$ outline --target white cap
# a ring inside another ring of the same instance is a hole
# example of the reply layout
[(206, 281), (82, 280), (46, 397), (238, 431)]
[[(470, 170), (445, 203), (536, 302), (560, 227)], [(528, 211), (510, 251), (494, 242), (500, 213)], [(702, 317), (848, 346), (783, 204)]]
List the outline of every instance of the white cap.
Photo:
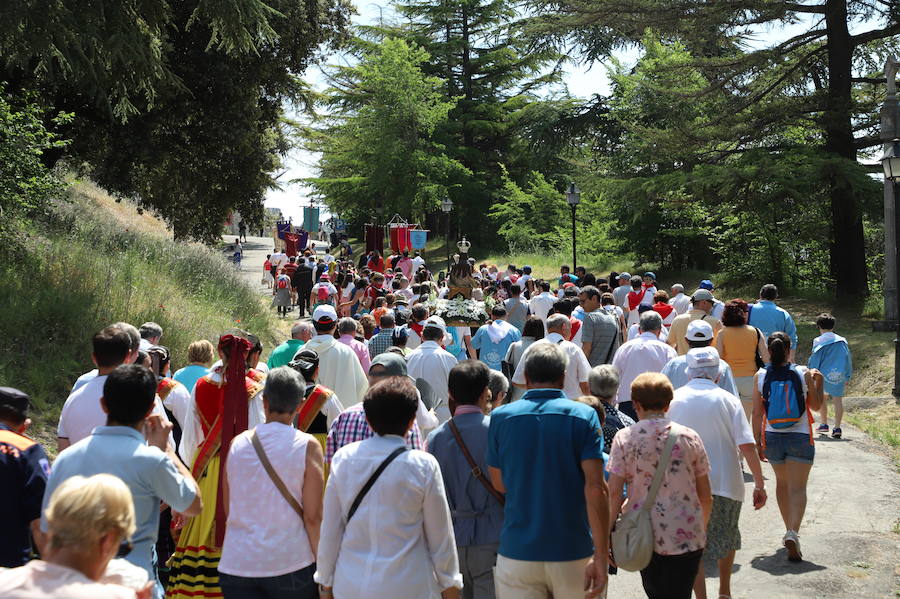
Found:
[(446, 325), (444, 321), (441, 317), (437, 316), (430, 316), (424, 323), (424, 327), (432, 327), (437, 328), (443, 332), (441, 333), (447, 333)]
[(687, 368), (699, 368), (719, 366), (719, 355), (717, 350), (712, 347), (703, 347), (701, 348), (694, 348), (689, 350), (686, 355)]
[(317, 307), (312, 314), (312, 321), (317, 323), (322, 322), (337, 322), (337, 315), (335, 309), (330, 305), (324, 304)]
[(685, 339), (692, 341), (698, 341), (711, 340), (713, 337), (713, 330), (711, 325), (703, 319), (697, 319), (689, 322), (685, 336)]

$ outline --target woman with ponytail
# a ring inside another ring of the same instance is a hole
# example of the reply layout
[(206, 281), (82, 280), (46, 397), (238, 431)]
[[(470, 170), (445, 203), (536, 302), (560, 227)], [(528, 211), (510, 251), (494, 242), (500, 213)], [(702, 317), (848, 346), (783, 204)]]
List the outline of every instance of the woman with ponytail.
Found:
[(806, 488), (815, 453), (812, 430), (812, 412), (819, 409), (823, 400), (823, 377), (819, 371), (792, 364), (789, 360), (791, 355), (791, 339), (784, 332), (775, 332), (768, 339), (767, 345), (771, 363), (757, 372), (754, 382), (753, 399), (753, 431), (761, 461), (769, 461), (776, 475), (776, 493), (777, 501), (786, 529), (782, 542), (787, 549), (789, 561), (802, 561), (798, 533), (807, 504)]
[(166, 598), (221, 597), (218, 568), (225, 531), (227, 498), (220, 477), (232, 438), (266, 421), (261, 398), (264, 384), (248, 376), (247, 358), (252, 346), (245, 331), (231, 330), (219, 338), (218, 352), (223, 364), (197, 381), (185, 420), (182, 441), (182, 455), (190, 456), (188, 464), (199, 487), (204, 501), (203, 512), (187, 521), (177, 538), (176, 550), (167, 564), (171, 568)]

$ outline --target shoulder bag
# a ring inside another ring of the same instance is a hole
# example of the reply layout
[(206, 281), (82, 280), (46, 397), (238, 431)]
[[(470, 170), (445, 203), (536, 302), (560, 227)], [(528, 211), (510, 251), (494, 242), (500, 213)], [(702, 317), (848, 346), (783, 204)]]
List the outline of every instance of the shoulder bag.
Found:
[(451, 417), (447, 424), (471, 469), (472, 474), (498, 502), (501, 506), (505, 506), (505, 497), (494, 487), (474, 460), (468, 448), (464, 442), (457, 426)]
[(627, 571), (640, 571), (650, 563), (655, 545), (655, 537), (652, 526), (650, 509), (655, 503), (657, 493), (669, 464), (672, 450), (678, 437), (673, 422), (647, 495), (642, 506), (637, 511), (631, 510), (626, 514), (620, 514), (611, 535), (611, 545), (614, 559), (617, 566)]
[(283, 481), (274, 469), (257, 435), (255, 428), (250, 435), (251, 442), (261, 463), (267, 474), (279, 492), (303, 522), (304, 515), (302, 507), (289, 491)]
[(351, 505), (347, 518), (347, 523), (353, 517), (363, 499), (383, 472), (392, 461), (404, 452), (408, 451), (408, 446), (397, 447), (393, 452), (386, 457), (366, 482), (357, 495)]

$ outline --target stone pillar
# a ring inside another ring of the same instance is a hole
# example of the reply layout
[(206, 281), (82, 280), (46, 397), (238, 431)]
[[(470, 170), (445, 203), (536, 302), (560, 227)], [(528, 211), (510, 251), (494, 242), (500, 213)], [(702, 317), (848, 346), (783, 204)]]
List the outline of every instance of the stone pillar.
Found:
[[(897, 235), (895, 213), (894, 185), (891, 181), (884, 179), (884, 232), (885, 242), (884, 315), (886, 321), (898, 322), (897, 303), (898, 284), (897, 277)], [(898, 101), (895, 78), (898, 62), (890, 57), (885, 67), (885, 72), (887, 80), (887, 96), (880, 115), (881, 119), (880, 137), (886, 147), (896, 139), (900, 139), (900, 101)]]

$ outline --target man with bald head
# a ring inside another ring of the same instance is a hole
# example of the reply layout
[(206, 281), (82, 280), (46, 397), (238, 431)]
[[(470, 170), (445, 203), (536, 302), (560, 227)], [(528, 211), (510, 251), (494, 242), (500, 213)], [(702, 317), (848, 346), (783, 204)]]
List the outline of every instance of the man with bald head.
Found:
[(566, 396), (570, 399), (575, 399), (582, 395), (589, 395), (588, 377), (590, 370), (590, 365), (586, 356), (579, 346), (568, 340), (571, 328), (571, 323), (568, 317), (562, 314), (554, 314), (547, 319), (547, 335), (527, 348), (519, 362), (512, 378), (513, 385), (522, 388), (527, 388), (524, 373), (525, 358), (533, 346), (540, 343), (558, 345), (568, 359), (563, 389)]

